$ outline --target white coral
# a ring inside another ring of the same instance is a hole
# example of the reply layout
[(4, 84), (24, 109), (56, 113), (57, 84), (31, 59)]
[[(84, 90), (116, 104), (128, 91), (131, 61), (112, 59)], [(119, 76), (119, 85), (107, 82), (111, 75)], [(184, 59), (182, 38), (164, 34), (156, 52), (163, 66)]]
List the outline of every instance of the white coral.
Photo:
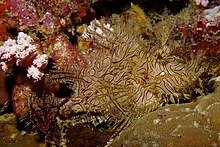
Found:
[(8, 67), (6, 63), (4, 62), (0, 62), (0, 66), (1, 66), (3, 71), (7, 71)]
[(17, 38), (17, 40), (8, 39), (0, 48), (0, 61), (1, 59), (0, 65), (5, 72), (8, 69), (7, 62), (12, 61), (10, 60), (15, 59), (16, 65), (19, 66), (21, 62), (22, 61), (31, 54), (34, 55), (36, 55), (36, 57), (33, 61), (33, 65), (30, 65), (32, 66), (28, 68), (28, 72), (27, 76), (30, 77), (31, 77), (36, 81), (40, 80), (43, 75), (44, 74), (40, 72), (40, 68), (45, 65), (46, 65), (48, 61), (48, 58), (46, 54), (41, 55), (37, 53), (36, 46), (32, 44), (34, 41), (30, 36), (22, 32), (19, 32)]
[(34, 65), (39, 68), (42, 67), (42, 66), (47, 64), (48, 60), (48, 58), (46, 54), (42, 54), (44, 55), (37, 55), (35, 60), (34, 58), (33, 65)]
[(41, 79), (44, 74), (42, 72), (41, 73), (39, 69), (32, 65), (32, 66), (28, 68), (27, 73), (28, 71), (27, 76), (28, 77), (30, 78), (31, 77), (35, 80), (33, 81), (37, 81)]
[(9, 39), (6, 41), (5, 41), (4, 45), (0, 47), (0, 55), (2, 60), (7, 59), (9, 61), (10, 61), (12, 56), (16, 54), (17, 45), (15, 40)]
[(209, 2), (209, 0), (192, 0), (198, 5), (200, 5), (204, 7), (208, 7), (207, 6)]
[[(31, 52), (36, 52), (36, 46), (31, 44), (33, 41), (33, 39), (29, 36), (26, 34), (22, 32), (19, 32), (18, 35), (17, 40), (7, 39), (9, 40), (5, 41), (4, 45), (0, 47), (0, 55), (2, 60), (10, 61), (14, 56), (17, 59), (23, 59), (28, 56)], [(19, 63), (18, 61), (17, 64)]]

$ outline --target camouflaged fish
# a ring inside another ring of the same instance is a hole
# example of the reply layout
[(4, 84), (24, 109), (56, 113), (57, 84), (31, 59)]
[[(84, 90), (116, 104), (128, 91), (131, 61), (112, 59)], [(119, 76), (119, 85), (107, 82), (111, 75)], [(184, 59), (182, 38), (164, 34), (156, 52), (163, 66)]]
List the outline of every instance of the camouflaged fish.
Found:
[[(130, 120), (135, 119), (146, 113), (153, 111), (163, 104), (169, 101), (176, 102), (180, 99), (186, 98), (193, 91), (196, 82), (204, 69), (200, 64), (199, 58), (193, 58), (189, 61), (182, 60), (172, 55), (171, 52), (175, 48), (174, 41), (169, 37), (175, 24), (172, 18), (150, 26), (147, 17), (139, 18), (143, 20), (137, 20), (129, 14), (120, 16), (114, 15), (108, 20), (93, 20), (85, 29), (81, 37), (82, 42), (83, 41), (92, 43), (90, 47), (84, 54), (88, 64), (86, 67), (78, 64), (64, 63), (63, 66), (59, 66), (56, 70), (51, 70), (48, 76), (48, 82), (73, 82), (72, 88), (73, 92), (69, 101), (60, 108), (60, 113), (74, 123), (93, 122), (95, 125), (104, 122), (110, 125), (108, 128), (118, 132), (129, 124)], [(146, 21), (146, 28), (142, 23)]]

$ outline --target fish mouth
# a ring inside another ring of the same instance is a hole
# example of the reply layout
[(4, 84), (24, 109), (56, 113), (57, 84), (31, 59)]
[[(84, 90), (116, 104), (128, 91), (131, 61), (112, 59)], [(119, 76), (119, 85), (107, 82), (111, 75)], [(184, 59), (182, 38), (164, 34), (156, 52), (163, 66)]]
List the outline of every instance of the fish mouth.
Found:
[(76, 112), (78, 113), (74, 113), (67, 116), (69, 117), (64, 117), (60, 116), (62, 117), (58, 118), (64, 122), (68, 122), (72, 124), (73, 125), (81, 124), (84, 125), (91, 125), (98, 129), (99, 130), (109, 130), (109, 129), (114, 127), (116, 123), (116, 118), (115, 120), (113, 116), (108, 116), (104, 115), (100, 112)]

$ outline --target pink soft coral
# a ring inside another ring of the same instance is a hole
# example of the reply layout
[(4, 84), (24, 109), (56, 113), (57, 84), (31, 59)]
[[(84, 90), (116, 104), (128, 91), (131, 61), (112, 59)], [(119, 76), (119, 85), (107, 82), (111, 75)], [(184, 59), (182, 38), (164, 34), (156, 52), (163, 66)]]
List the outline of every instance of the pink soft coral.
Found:
[(17, 39), (18, 40), (7, 39), (9, 40), (5, 41), (4, 45), (0, 47), (0, 64), (3, 70), (6, 71), (8, 70), (8, 65), (16, 63), (16, 66), (20, 66), (27, 70), (28, 73), (27, 74), (28, 77), (31, 77), (36, 81), (40, 80), (43, 75), (42, 71), (45, 67), (47, 64), (48, 59), (47, 55), (43, 54), (42, 55), (38, 53), (35, 45), (33, 45), (33, 39), (28, 35), (22, 32), (19, 32)]

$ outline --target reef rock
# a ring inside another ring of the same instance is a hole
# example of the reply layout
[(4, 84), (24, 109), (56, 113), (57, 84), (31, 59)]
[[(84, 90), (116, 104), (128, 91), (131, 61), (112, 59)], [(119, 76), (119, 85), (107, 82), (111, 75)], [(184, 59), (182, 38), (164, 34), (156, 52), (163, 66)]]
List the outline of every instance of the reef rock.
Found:
[(206, 96), (201, 96), (194, 102), (183, 104), (174, 104), (168, 105), (146, 115), (140, 119), (136, 120), (115, 139), (109, 143), (109, 147), (120, 146), (132, 147), (133, 146), (180, 146), (220, 146), (220, 137), (219, 133), (220, 129), (220, 114), (218, 113), (220, 110), (220, 83), (214, 92)]

